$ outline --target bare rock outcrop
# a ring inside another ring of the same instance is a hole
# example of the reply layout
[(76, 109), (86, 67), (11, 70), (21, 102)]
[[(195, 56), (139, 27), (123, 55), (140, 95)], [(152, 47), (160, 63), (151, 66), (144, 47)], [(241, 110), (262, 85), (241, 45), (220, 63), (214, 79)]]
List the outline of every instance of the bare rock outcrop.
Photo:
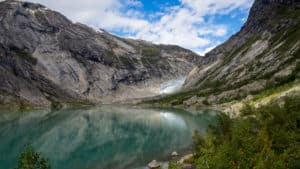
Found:
[[(159, 85), (164, 81), (187, 75), (200, 61), (198, 55), (190, 51), (177, 46), (167, 45), (155, 45), (145, 41), (135, 40), (117, 37), (108, 33), (103, 30), (95, 30), (82, 24), (72, 22), (62, 15), (43, 6), (43, 5), (20, 1), (8, 0), (0, 3), (0, 95), (10, 95), (16, 101), (28, 104), (43, 106), (52, 105), (57, 103), (88, 102), (96, 103), (111, 102), (158, 95)], [(0, 100), (0, 104), (4, 102)]]

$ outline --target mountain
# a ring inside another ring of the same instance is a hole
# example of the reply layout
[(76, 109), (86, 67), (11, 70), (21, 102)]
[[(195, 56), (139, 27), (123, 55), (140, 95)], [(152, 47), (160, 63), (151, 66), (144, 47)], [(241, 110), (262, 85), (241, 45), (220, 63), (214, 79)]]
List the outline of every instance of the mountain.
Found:
[(120, 101), (131, 99), (159, 95), (160, 83), (185, 76), (200, 62), (199, 56), (191, 51), (172, 45), (155, 45), (145, 41), (122, 38), (113, 35), (103, 30), (95, 30), (85, 25), (78, 23), (74, 23), (59, 13), (51, 10), (39, 4), (12, 0), (8, 0), (0, 3), (0, 105), (8, 107), (25, 107), (29, 105), (38, 106), (59, 106), (63, 103), (102, 103)]
[(234, 101), (239, 101), (246, 98), (250, 99), (264, 91), (274, 89), (292, 83), (297, 83), (292, 87), (296, 86), (298, 92), (299, 83), (295, 82), (299, 79), (300, 61), (300, 0), (256, 0), (252, 7), (248, 18), (241, 30), (224, 43), (220, 45), (204, 56), (195, 69), (191, 71), (185, 83), (183, 91), (166, 97), (160, 97), (147, 102), (168, 105), (182, 105), (192, 107), (215, 106)]

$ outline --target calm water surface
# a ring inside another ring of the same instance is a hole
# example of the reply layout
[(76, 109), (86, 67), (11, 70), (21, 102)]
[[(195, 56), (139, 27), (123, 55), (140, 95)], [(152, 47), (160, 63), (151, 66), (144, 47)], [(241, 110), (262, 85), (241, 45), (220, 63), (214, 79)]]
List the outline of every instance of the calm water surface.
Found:
[(23, 149), (25, 144), (31, 144), (36, 150), (40, 152), (49, 159), (53, 169), (102, 169), (106, 168), (121, 169), (141, 168), (153, 159), (163, 159), (169, 156), (172, 151), (179, 151), (192, 145), (191, 135), (195, 129), (199, 130), (201, 134), (205, 134), (207, 126), (216, 122), (216, 116), (217, 112), (208, 110), (200, 111), (191, 111), (176, 109), (145, 109), (112, 105), (114, 106), (108, 106), (88, 108), (72, 110), (54, 111), (54, 112), (43, 110), (19, 113), (0, 113), (0, 169), (9, 169), (16, 166), (18, 155)]

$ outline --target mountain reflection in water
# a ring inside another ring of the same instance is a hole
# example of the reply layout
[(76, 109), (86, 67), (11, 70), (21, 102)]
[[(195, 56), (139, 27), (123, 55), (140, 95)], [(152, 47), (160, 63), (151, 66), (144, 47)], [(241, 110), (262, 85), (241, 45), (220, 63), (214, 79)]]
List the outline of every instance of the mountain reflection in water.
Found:
[(16, 165), (18, 154), (22, 151), (25, 144), (30, 144), (50, 160), (51, 164), (54, 169), (89, 169), (112, 168), (116, 169), (129, 168), (134, 168), (143, 166), (153, 159), (162, 159), (166, 157), (173, 151), (179, 151), (186, 148), (192, 144), (192, 134), (195, 129), (199, 130), (204, 135), (208, 124), (213, 124), (216, 120), (215, 116), (217, 112), (208, 110), (204, 111), (190, 111), (178, 109), (147, 109), (114, 105), (107, 105), (107, 106), (87, 108), (83, 109), (54, 111), (54, 112), (44, 110), (21, 113), (0, 113), (0, 168), (11, 168)]

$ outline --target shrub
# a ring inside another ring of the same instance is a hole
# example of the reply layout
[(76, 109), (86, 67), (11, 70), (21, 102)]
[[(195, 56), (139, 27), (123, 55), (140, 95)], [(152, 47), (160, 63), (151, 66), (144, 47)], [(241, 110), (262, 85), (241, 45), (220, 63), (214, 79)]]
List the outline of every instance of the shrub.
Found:
[(19, 157), (18, 166), (13, 169), (51, 169), (51, 167), (48, 160), (46, 158), (42, 157), (40, 153), (35, 152), (31, 147), (27, 145), (25, 148), (24, 152), (21, 153)]
[(249, 105), (244, 109), (243, 114), (248, 116), (243, 116), (235, 119), (231, 119), (224, 114), (219, 116), (217, 125), (208, 127), (206, 137), (201, 137), (196, 133), (193, 138), (196, 145), (195, 151), (197, 155), (195, 158), (195, 163), (197, 169), (212, 168), (218, 169), (225, 168), (240, 168), (247, 169), (258, 168), (295, 169), (300, 168), (300, 154), (298, 150), (300, 149), (299, 140), (300, 136), (299, 132), (300, 126), (300, 96), (297, 97), (285, 98), (283, 107), (275, 103), (274, 103), (258, 108), (254, 108)]
[(159, 52), (156, 48), (152, 47), (142, 47), (141, 52), (142, 55), (145, 56), (149, 57), (153, 56), (157, 56), (159, 53)]
[(170, 162), (169, 165), (168, 169), (181, 169), (181, 166), (177, 164), (174, 162)]

